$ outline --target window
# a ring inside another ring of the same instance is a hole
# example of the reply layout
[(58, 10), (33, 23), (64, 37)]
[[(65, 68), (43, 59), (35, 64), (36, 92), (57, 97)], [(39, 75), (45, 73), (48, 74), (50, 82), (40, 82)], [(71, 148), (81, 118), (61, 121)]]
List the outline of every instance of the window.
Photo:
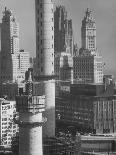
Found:
[(41, 67), (41, 72), (43, 72), (43, 67)]
[(42, 2), (40, 5), (40, 8), (42, 8)]
[(42, 17), (42, 12), (41, 14), (41, 19)]

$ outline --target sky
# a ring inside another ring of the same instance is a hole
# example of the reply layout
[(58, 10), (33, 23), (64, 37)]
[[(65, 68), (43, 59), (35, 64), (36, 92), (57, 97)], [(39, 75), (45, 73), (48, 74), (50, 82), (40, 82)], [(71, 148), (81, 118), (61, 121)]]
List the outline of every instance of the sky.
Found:
[[(87, 8), (88, 6), (93, 12), (93, 16), (95, 17), (97, 30), (97, 47), (103, 57), (103, 63), (104, 61), (106, 65), (105, 68), (105, 73), (110, 74), (114, 74), (116, 77), (116, 24), (116, 0), (53, 0), (55, 1), (55, 5), (65, 5), (68, 13), (69, 18), (71, 18), (73, 23), (73, 27), (74, 39), (76, 43), (77, 43), (79, 48), (81, 47), (81, 23)], [(4, 9), (5, 6), (13, 11), (13, 13), (17, 19), (19, 23), (20, 29), (20, 48), (22, 48), (31, 53), (31, 55), (35, 55), (35, 12), (34, 8), (35, 8), (34, 0), (0, 0), (0, 20), (2, 17), (2, 13)]]

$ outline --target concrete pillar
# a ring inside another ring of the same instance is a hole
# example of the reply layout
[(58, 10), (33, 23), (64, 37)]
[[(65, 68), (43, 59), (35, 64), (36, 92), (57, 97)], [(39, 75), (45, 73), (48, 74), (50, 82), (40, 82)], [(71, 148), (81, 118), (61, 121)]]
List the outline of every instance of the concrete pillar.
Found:
[(44, 83), (45, 95), (45, 112), (44, 112), (46, 119), (47, 117), (47, 122), (44, 124), (43, 129), (43, 136), (54, 137), (55, 135), (55, 125), (56, 127), (55, 123), (56, 125), (55, 118), (55, 80), (49, 80)]
[(20, 113), (20, 117), (18, 118), (20, 118), (19, 129), (19, 155), (43, 155), (42, 144), (42, 123), (41, 125), (42, 121), (42, 113), (33, 114), (31, 113)]

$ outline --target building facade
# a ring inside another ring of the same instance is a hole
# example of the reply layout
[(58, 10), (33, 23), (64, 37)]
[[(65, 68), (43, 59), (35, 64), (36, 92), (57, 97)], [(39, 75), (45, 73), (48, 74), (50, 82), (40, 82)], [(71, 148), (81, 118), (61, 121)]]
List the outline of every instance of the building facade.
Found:
[(88, 55), (82, 54), (80, 55), (79, 55), (75, 57), (73, 57), (73, 71), (74, 81), (79, 81), (83, 83), (103, 83), (103, 66), (102, 57), (97, 55), (97, 56), (89, 54)]
[(3, 98), (1, 98), (0, 101), (0, 137), (1, 141), (0, 143), (3, 147), (7, 148), (11, 147), (12, 139), (12, 138), (16, 136), (16, 134), (18, 131), (18, 125), (14, 123), (13, 119), (15, 114), (16, 114), (16, 101), (10, 101), (6, 100)]
[(0, 86), (0, 98), (6, 98), (6, 99), (11, 101), (15, 101), (16, 94), (17, 96), (19, 92), (18, 84), (16, 83), (11, 83), (7, 82), (9, 83), (1, 83)]
[(25, 75), (26, 71), (28, 71), (29, 66), (30, 68), (29, 56), (29, 52), (27, 52), (22, 49), (23, 50), (21, 50), (17, 53), (18, 65), (18, 71), (17, 82), (19, 83), (24, 80), (25, 80)]
[(54, 14), (54, 43), (55, 53), (62, 53), (60, 52), (64, 51), (67, 53), (71, 53), (69, 54), (73, 55), (73, 36), (72, 21), (71, 19), (68, 19), (67, 12), (64, 6), (57, 6), (55, 11)]
[(60, 88), (60, 92), (56, 98), (56, 123), (58, 128), (65, 128), (71, 126), (77, 131), (84, 133), (114, 133), (116, 130), (116, 116), (115, 112), (116, 108), (116, 97), (112, 91), (114, 87), (111, 82), (109, 86), (108, 84), (106, 88), (105, 84), (76, 84), (70, 85), (69, 89), (64, 89)]

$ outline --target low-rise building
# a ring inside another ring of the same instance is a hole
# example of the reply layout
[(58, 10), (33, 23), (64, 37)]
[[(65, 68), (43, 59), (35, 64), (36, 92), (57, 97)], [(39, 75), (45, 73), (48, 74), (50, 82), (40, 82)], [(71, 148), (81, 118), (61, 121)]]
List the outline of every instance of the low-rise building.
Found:
[(77, 130), (84, 133), (86, 132), (89, 133), (111, 133), (116, 132), (116, 97), (113, 93), (113, 85), (112, 88), (108, 85), (106, 88), (105, 84), (97, 84), (99, 85), (93, 84), (72, 84), (68, 90), (67, 92), (67, 89), (62, 89), (62, 86), (60, 90), (60, 92), (56, 98), (56, 117), (57, 123), (56, 123), (58, 128), (62, 127), (65, 128), (69, 126), (72, 126)]
[(14, 123), (13, 119), (16, 113), (16, 101), (10, 101), (3, 99), (5, 98), (0, 98), (0, 138), (1, 142), (0, 140), (0, 145), (6, 148), (12, 147), (11, 146), (12, 139), (15, 135), (16, 137), (16, 133), (18, 132), (18, 126)]

